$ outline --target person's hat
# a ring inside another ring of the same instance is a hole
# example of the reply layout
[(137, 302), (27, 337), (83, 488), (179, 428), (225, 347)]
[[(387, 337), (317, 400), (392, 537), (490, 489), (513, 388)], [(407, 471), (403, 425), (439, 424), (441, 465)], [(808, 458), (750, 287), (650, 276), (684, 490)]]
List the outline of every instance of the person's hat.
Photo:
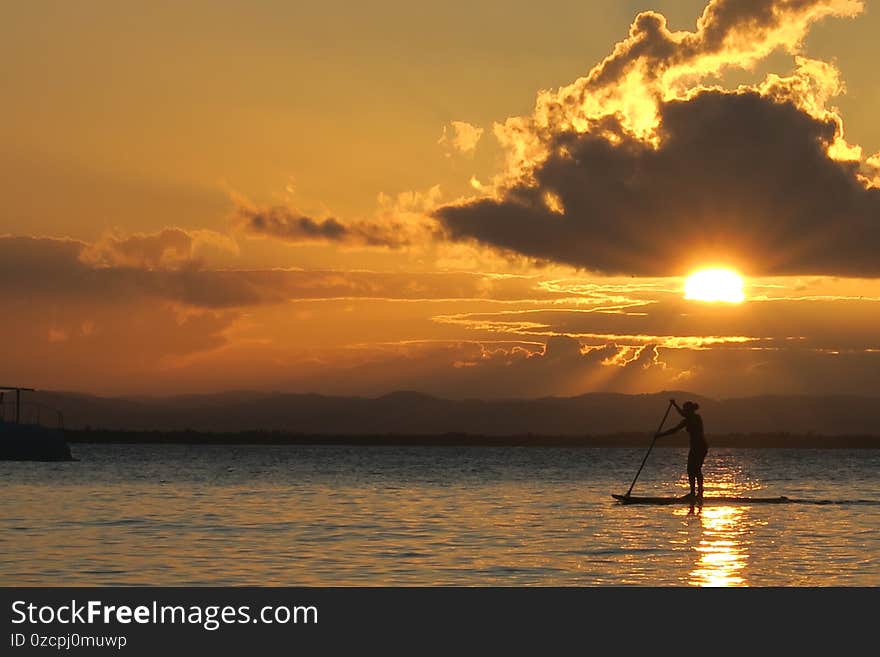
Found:
[(688, 401), (683, 404), (683, 410), (687, 411), (691, 410), (694, 411), (698, 410), (699, 406), (700, 405), (696, 403), (691, 401)]

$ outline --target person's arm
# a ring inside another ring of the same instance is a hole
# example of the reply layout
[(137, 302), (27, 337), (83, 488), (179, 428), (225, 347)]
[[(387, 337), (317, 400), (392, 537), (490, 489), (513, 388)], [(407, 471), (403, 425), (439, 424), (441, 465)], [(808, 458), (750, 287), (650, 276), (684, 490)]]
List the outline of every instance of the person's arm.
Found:
[(679, 424), (672, 428), (666, 431), (655, 434), (655, 438), (658, 438), (666, 436), (671, 435), (679, 431), (686, 426), (686, 420), (682, 420)]
[(675, 399), (670, 399), (670, 402), (675, 409), (679, 414), (680, 416), (684, 417), (684, 414), (682, 410), (678, 405)]

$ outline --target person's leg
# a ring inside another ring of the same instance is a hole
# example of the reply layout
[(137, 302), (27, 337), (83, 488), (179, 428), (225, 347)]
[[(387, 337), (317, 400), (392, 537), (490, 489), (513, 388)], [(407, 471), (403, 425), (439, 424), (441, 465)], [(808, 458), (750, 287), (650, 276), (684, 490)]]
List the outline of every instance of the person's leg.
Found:
[(695, 496), (695, 484), (697, 472), (696, 454), (692, 448), (688, 454), (687, 471), (690, 487), (690, 495)]
[(696, 471), (698, 486), (698, 495), (701, 499), (703, 497), (704, 483), (702, 468), (707, 453), (705, 450), (700, 456), (697, 465), (697, 473)]

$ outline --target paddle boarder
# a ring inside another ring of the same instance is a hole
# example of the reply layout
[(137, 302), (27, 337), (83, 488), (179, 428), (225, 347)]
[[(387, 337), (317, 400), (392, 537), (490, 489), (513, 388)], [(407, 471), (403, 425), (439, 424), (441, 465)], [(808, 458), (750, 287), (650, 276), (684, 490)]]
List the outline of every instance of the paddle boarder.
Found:
[(673, 398), (670, 402), (683, 419), (679, 424), (668, 430), (656, 434), (656, 438), (673, 434), (685, 428), (689, 436), (690, 446), (687, 464), (687, 470), (690, 486), (690, 496), (703, 499), (703, 481), (702, 466), (708, 450), (708, 445), (705, 438), (702, 418), (697, 412), (699, 405), (691, 401), (687, 401), (680, 407)]

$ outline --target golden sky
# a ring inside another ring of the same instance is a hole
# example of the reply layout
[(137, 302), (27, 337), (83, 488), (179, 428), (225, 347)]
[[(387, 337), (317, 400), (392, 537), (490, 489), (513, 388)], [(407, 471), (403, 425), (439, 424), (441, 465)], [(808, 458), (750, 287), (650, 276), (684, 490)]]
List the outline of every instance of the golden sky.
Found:
[[(298, 3), (278, 2), (34, 2), (6, 6), (0, 32), (4, 95), (0, 108), (0, 284), (6, 312), (3, 378), (14, 384), (116, 395), (255, 389), (374, 395), (403, 388), (456, 397), (567, 395), (597, 390), (636, 392), (679, 388), (716, 396), (774, 393), (880, 393), (880, 122), (878, 5), (870, 0), (685, 0), (445, 3), (432, 7), (403, 1)], [(745, 303), (717, 304), (683, 299), (684, 277), (696, 268), (731, 266), (746, 275)]]

